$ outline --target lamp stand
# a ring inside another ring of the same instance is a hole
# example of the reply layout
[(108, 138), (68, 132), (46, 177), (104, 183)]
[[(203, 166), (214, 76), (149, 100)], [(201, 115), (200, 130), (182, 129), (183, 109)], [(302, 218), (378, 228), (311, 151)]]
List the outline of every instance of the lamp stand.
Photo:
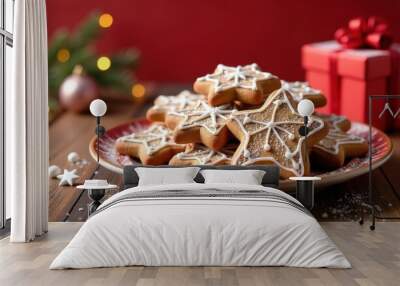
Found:
[(105, 128), (100, 124), (101, 122), (101, 118), (102, 117), (98, 116), (96, 118), (96, 125), (95, 134), (97, 135), (96, 144), (97, 160), (97, 164), (96, 169), (94, 173), (97, 174), (100, 166), (99, 161), (99, 153), (100, 137), (104, 135), (105, 131)]
[[(296, 182), (296, 197), (307, 209), (311, 210), (314, 206), (314, 188), (315, 182), (322, 179), (319, 177), (307, 177), (303, 176), (301, 177), (290, 177), (289, 179)], [(308, 124), (308, 116), (304, 116), (304, 125), (299, 128), (299, 134), (304, 137), (305, 150), (307, 153), (307, 146)]]
[(97, 209), (100, 206), (101, 202), (101, 201), (105, 195), (105, 189), (88, 189), (88, 196), (92, 201), (92, 202), (88, 204), (88, 217), (90, 217)]
[(308, 116), (304, 116), (303, 119), (304, 117), (304, 125), (299, 128), (299, 134), (304, 137), (305, 143), (306, 145), (307, 134), (308, 136)]

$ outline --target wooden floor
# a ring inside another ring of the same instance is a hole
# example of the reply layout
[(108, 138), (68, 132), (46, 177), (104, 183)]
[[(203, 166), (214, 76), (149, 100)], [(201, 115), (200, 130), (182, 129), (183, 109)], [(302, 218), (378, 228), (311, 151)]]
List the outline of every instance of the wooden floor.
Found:
[(81, 223), (69, 223), (50, 223), (49, 233), (29, 244), (10, 244), (7, 238), (0, 241), (0, 285), (4, 286), (35, 285), (69, 286), (78, 285), (133, 285), (141, 286), (166, 285), (170, 286), (189, 285), (224, 285), (228, 286), (297, 285), (360, 285), (364, 286), (379, 285), (386, 286), (399, 285), (400, 263), (400, 222), (390, 222), (378, 223), (376, 232), (371, 232), (366, 225), (362, 226), (351, 222), (322, 222), (323, 227), (353, 265), (353, 269), (314, 269), (279, 267), (132, 267), (77, 270), (48, 270), (49, 264), (68, 242), (80, 227)]

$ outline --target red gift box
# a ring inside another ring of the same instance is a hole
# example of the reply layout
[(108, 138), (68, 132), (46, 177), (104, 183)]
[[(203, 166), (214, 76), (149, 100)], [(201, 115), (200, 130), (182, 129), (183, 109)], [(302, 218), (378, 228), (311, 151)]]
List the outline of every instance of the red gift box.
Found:
[(338, 99), (339, 93), (336, 89), (340, 86), (336, 82), (338, 78), (335, 75), (336, 67), (334, 67), (336, 61), (337, 53), (343, 49), (336, 41), (325, 42), (305, 45), (302, 49), (302, 64), (306, 71), (306, 79), (312, 87), (319, 89), (324, 93), (327, 99), (327, 106), (318, 109), (320, 112), (329, 113), (339, 113), (340, 106), (339, 97)]
[[(320, 89), (326, 95), (328, 104), (318, 110), (325, 113), (332, 113), (344, 115), (353, 121), (364, 122), (368, 123), (368, 95), (384, 95), (389, 93), (396, 84), (400, 85), (399, 80), (393, 80), (391, 65), (393, 62), (392, 52), (386, 50), (356, 49), (345, 49), (335, 41), (325, 42), (305, 45), (302, 49), (302, 62), (306, 72), (306, 79), (312, 87)], [(380, 118), (373, 116), (373, 125), (381, 129), (386, 130), (391, 127), (392, 119), (386, 115)], [(383, 108), (385, 103), (384, 101), (375, 101), (373, 107), (373, 114), (379, 114)]]

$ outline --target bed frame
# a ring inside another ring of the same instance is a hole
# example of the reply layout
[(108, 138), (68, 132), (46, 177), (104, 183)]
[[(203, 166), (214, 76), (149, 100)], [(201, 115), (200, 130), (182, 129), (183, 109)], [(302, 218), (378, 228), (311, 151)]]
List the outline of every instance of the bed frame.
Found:
[[(243, 166), (229, 166), (231, 165), (223, 166), (199, 165), (200, 169), (210, 169), (233, 170), (246, 170), (251, 169), (262, 170), (266, 172), (263, 178), (262, 183), (263, 186), (278, 188), (279, 186), (279, 179), (280, 171), (278, 166), (272, 165)], [(131, 165), (129, 166), (125, 166), (123, 170), (123, 189), (135, 187), (138, 185), (139, 178), (135, 170), (138, 167), (144, 167), (141, 165)], [(175, 166), (164, 165), (160, 166), (144, 166), (150, 168), (158, 168), (162, 167), (167, 168), (181, 168), (186, 166)], [(194, 180), (199, 183), (203, 183), (204, 179), (200, 173), (198, 173)]]

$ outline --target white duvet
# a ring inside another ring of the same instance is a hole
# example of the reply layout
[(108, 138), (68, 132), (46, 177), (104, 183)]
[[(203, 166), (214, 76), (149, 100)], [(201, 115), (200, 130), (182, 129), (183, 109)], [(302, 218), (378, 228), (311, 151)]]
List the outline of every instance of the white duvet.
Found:
[(156, 266), (267, 266), (318, 267), (348, 268), (352, 266), (312, 216), (291, 205), (279, 201), (248, 197), (198, 197), (144, 198), (136, 200), (120, 200), (138, 192), (180, 190), (196, 191), (205, 193), (209, 190), (218, 191), (264, 191), (272, 195), (277, 195), (289, 201), (299, 204), (294, 198), (276, 189), (251, 185), (206, 184), (183, 184), (179, 185), (149, 186), (132, 188), (119, 193), (110, 198), (101, 205), (98, 212), (87, 221), (72, 240), (51, 264), (50, 269), (108, 267), (135, 265)]

